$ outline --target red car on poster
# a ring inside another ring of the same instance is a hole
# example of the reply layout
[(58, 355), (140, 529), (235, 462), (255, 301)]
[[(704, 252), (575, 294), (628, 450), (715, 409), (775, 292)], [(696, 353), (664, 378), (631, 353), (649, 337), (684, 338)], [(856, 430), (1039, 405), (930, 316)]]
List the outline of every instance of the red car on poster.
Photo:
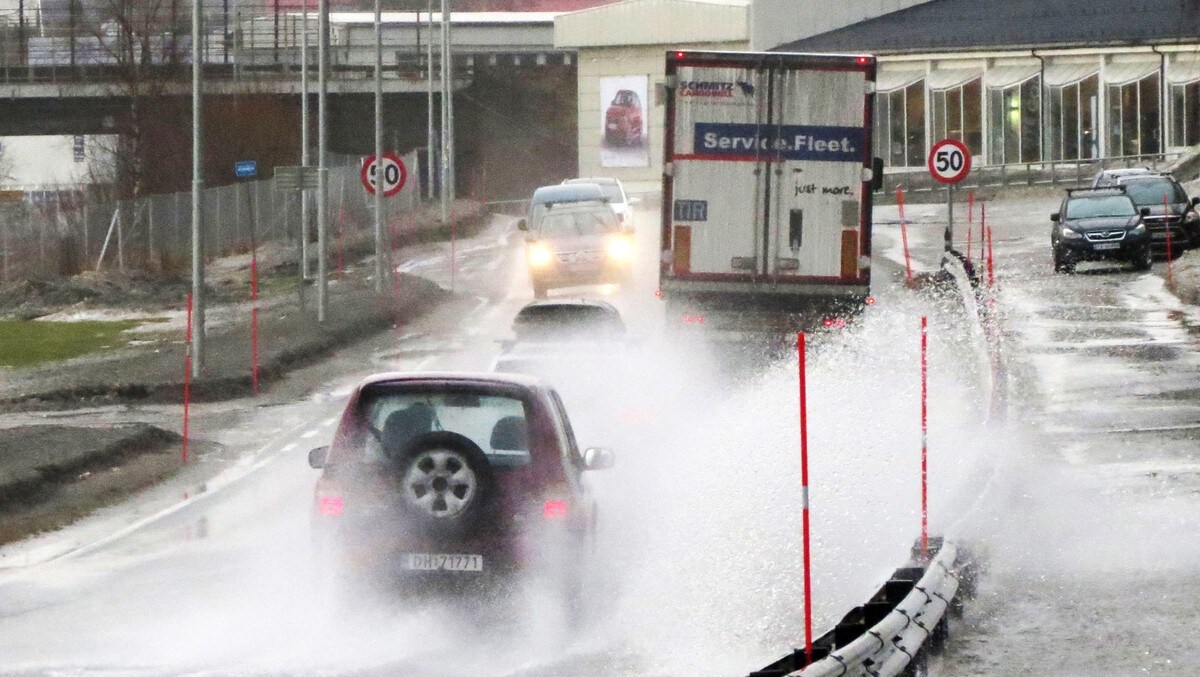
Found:
[(620, 89), (605, 112), (605, 142), (611, 146), (640, 146), (643, 142), (643, 113), (642, 104), (637, 93), (628, 89)]

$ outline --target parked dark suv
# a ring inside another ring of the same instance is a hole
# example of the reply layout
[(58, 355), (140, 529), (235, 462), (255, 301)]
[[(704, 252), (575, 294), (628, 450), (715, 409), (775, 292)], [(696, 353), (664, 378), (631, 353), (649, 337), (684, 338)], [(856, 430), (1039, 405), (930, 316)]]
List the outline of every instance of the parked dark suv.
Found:
[(1151, 173), (1123, 176), (1117, 179), (1117, 185), (1123, 187), (1137, 208), (1149, 208), (1149, 214), (1145, 219), (1156, 252), (1165, 254), (1167, 247), (1168, 228), (1171, 242), (1172, 256), (1186, 249), (1200, 246), (1200, 215), (1196, 208), (1200, 198), (1189, 198), (1183, 187), (1171, 175)]
[(330, 447), (315, 448), (308, 457), (311, 467), (323, 469), (315, 490), (313, 526), (319, 561), (335, 580), (354, 589), (388, 583), (393, 590), (480, 590), (529, 574), (558, 584), (572, 602), (585, 570), (597, 515), (584, 472), (611, 466), (612, 453), (603, 449), (580, 450), (560, 397), (542, 381), (517, 374), (382, 374), (363, 381), (351, 397)]
[(1102, 189), (1068, 190), (1059, 211), (1051, 214), (1052, 227), (1051, 240), (1055, 272), (1072, 272), (1078, 261), (1117, 260), (1130, 262), (1136, 270), (1149, 270), (1152, 265), (1151, 238), (1142, 218), (1150, 212), (1148, 208), (1137, 209), (1124, 188)]

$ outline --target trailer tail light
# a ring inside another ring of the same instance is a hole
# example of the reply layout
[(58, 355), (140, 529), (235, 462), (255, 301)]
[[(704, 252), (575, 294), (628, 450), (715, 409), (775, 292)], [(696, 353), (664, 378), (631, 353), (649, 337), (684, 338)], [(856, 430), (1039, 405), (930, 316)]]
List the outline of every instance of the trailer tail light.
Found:
[(674, 53), (677, 59), (681, 59), (685, 57), (686, 53), (682, 51), (678, 51)]
[(844, 328), (846, 325), (846, 319), (841, 318), (828, 317), (823, 319), (823, 326), (829, 328)]
[(864, 65), (868, 63), (869, 61), (869, 57), (861, 56), (857, 58), (857, 63), (860, 64)]
[(663, 296), (662, 290), (660, 289), (659, 289), (654, 292), (655, 297), (661, 299)]
[(344, 511), (344, 502), (342, 497), (338, 496), (322, 496), (318, 498), (318, 509), (321, 515), (334, 517), (341, 516)]
[(555, 499), (545, 501), (543, 508), (543, 517), (548, 520), (563, 520), (567, 518), (569, 513), (569, 505), (566, 501)]
[(866, 304), (869, 305), (874, 305), (876, 301), (874, 297), (868, 297), (866, 300)]

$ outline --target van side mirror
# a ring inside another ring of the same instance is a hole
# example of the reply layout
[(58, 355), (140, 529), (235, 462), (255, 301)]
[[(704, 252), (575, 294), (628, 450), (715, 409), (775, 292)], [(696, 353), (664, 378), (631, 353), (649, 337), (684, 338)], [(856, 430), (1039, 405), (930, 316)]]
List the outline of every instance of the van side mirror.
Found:
[(1146, 217), (1151, 215), (1151, 211), (1149, 207), (1143, 207), (1139, 209), (1141, 217)]
[(312, 469), (322, 469), (326, 465), (329, 448), (328, 446), (322, 446), (312, 449), (308, 454), (308, 463)]
[[(629, 197), (626, 202), (631, 206), (635, 206), (641, 204), (642, 200), (640, 197)], [(1200, 200), (1198, 197), (1197, 200)]]
[(526, 219), (519, 219), (517, 223), (517, 229), (520, 231), (528, 231), (528, 224)]
[(584, 463), (587, 470), (602, 470), (612, 468), (615, 462), (615, 458), (612, 451), (604, 448), (587, 448), (584, 453)]
[(1058, 212), (1053, 212), (1055, 213), (1051, 213), (1050, 218), (1051, 221), (1056, 223), (1060, 221), (1060, 213)]

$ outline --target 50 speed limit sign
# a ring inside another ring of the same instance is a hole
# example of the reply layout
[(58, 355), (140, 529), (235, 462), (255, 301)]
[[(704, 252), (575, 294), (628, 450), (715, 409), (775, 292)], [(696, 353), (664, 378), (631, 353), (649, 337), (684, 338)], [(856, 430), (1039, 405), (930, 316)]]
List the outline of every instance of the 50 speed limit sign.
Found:
[(393, 153), (385, 153), (382, 157), (382, 163), (377, 162), (375, 156), (370, 156), (365, 159), (362, 166), (361, 175), (362, 183), (368, 194), (375, 194), (378, 174), (382, 174), (383, 196), (388, 197), (396, 195), (403, 187), (407, 178), (407, 170), (402, 160)]
[(971, 156), (969, 151), (963, 143), (954, 139), (942, 139), (933, 145), (928, 158), (928, 168), (932, 176), (939, 182), (949, 184), (956, 183), (966, 178), (971, 168)]

